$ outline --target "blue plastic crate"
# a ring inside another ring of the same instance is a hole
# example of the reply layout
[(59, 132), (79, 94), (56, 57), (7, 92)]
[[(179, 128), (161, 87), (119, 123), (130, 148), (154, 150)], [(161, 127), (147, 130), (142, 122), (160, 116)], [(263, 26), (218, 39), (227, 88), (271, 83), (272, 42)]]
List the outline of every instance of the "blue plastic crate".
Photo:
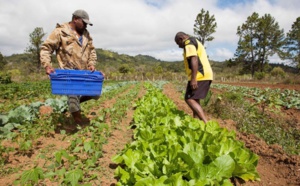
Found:
[(77, 95), (96, 96), (101, 95), (103, 81), (104, 79), (103, 75), (98, 71), (90, 72), (92, 71), (86, 70), (71, 70), (55, 69), (55, 72), (50, 74), (51, 86), (52, 92), (53, 94), (62, 95)]

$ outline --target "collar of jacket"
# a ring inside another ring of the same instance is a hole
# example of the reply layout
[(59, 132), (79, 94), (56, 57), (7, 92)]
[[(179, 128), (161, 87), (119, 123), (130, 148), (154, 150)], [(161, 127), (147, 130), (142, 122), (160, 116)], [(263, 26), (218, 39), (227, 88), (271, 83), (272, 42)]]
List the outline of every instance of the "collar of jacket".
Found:
[(83, 34), (82, 33), (83, 41), (82, 46), (78, 40), (78, 38), (77, 38), (75, 33), (74, 35), (74, 30), (73, 32), (69, 24), (70, 23), (58, 24), (57, 22), (56, 28), (60, 28), (62, 32), (75, 38), (77, 43), (83, 47), (85, 47), (86, 46), (88, 42), (88, 38), (89, 38), (88, 36), (89, 34), (87, 30), (85, 30)]

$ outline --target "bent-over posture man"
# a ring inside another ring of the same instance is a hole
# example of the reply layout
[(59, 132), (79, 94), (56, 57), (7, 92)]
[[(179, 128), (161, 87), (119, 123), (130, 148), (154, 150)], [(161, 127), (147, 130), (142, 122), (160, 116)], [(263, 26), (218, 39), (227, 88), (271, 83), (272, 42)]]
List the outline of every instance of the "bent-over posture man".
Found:
[(186, 72), (188, 76), (188, 81), (186, 89), (185, 98), (186, 102), (193, 112), (193, 117), (204, 121), (204, 123), (207, 123), (207, 119), (202, 108), (200, 104), (200, 99), (204, 99), (209, 91), (210, 85), (213, 79), (213, 74), (212, 69), (208, 60), (206, 52), (204, 47), (195, 37), (191, 37), (187, 34), (183, 32), (178, 32), (175, 37), (175, 41), (178, 46), (183, 49), (184, 63)]

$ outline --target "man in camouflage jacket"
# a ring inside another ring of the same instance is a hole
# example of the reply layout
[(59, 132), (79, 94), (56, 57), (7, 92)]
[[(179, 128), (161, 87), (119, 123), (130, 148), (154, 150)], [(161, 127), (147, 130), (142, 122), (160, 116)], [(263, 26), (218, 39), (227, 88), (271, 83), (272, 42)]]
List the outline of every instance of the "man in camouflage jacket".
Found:
[[(51, 60), (52, 54), (55, 50), (58, 63), (60, 68), (63, 69), (88, 70), (94, 71), (97, 58), (95, 48), (93, 45), (93, 41), (87, 29), (87, 24), (91, 25), (93, 24), (89, 21), (89, 17), (86, 11), (82, 10), (76, 10), (73, 14), (72, 21), (62, 24), (57, 24), (55, 30), (50, 34), (41, 47), (40, 56), (42, 66), (44, 67), (48, 75), (54, 72), (54, 68), (52, 67)], [(80, 110), (80, 103), (87, 100), (92, 99), (97, 99), (100, 97), (82, 96), (75, 96), (70, 95), (68, 101), (69, 109), (76, 123), (79, 124), (83, 123)]]

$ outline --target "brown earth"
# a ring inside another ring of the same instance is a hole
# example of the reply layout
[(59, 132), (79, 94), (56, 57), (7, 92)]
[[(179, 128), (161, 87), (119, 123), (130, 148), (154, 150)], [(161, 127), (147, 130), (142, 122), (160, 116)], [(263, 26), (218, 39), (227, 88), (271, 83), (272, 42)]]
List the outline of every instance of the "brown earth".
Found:
[[(126, 144), (130, 143), (132, 140), (133, 133), (131, 129), (129, 127), (131, 122), (133, 118), (134, 108), (130, 107), (132, 108), (129, 108), (126, 115), (118, 127), (118, 130), (113, 131), (111, 136), (108, 140), (107, 144), (103, 145), (103, 157), (98, 161), (100, 161), (100, 165), (104, 167), (104, 171), (100, 181), (101, 185), (102, 186), (113, 186), (117, 183), (117, 179), (115, 178), (114, 177), (114, 172), (117, 165), (112, 162), (111, 160), (113, 156), (114, 156), (124, 148)], [(145, 90), (143, 88), (139, 93), (137, 97), (137, 99), (141, 97), (145, 94)], [(106, 102), (104, 106), (107, 106), (112, 104)], [(116, 101), (116, 98), (112, 100)]]
[[(260, 158), (258, 164), (257, 169), (262, 180), (258, 182), (253, 182), (242, 183), (238, 180), (234, 180), (236, 185), (255, 186), (261, 185), (264, 186), (269, 185), (284, 186), (288, 185), (293, 186), (300, 185), (300, 161), (299, 156), (292, 156), (285, 154), (280, 146), (276, 145), (269, 145), (261, 139), (253, 135), (236, 132), (238, 139), (244, 141), (246, 147), (258, 154)], [(50, 154), (56, 150), (68, 147), (70, 141), (58, 132), (46, 137), (40, 137), (37, 141), (36, 147), (31, 153), (25, 154), (9, 153), (8, 163), (5, 169), (10, 170), (18, 168), (18, 171), (14, 171), (14, 173), (8, 173), (4, 176), (0, 176), (0, 185), (4, 185), (8, 186), (13, 185), (13, 181), (17, 179), (22, 172), (30, 168), (34, 165), (41, 165), (45, 162), (42, 158), (37, 158), (39, 154), (47, 152)], [(112, 163), (111, 158), (124, 148), (125, 144), (130, 143), (132, 139), (132, 129), (129, 128), (133, 116), (134, 108), (129, 108), (126, 115), (119, 125), (117, 129), (112, 131), (112, 134), (108, 137), (107, 142), (103, 147), (103, 157), (99, 159), (99, 165), (101, 166), (101, 170), (98, 180), (92, 183), (92, 185), (110, 186), (114, 186), (117, 181), (114, 177), (114, 172), (116, 165)], [(163, 92), (177, 105), (179, 110), (182, 110), (188, 114), (192, 115), (191, 111), (186, 104), (181, 98), (181, 93), (177, 92), (173, 85), (167, 83), (164, 87)], [(230, 130), (236, 130), (235, 122), (231, 120), (221, 120), (208, 115), (208, 118), (219, 122), (222, 127), (226, 127)], [(96, 108), (109, 108), (115, 103), (118, 98), (104, 101), (104, 102)], [(13, 144), (8, 141), (2, 143), (2, 145), (8, 147), (13, 147), (17, 148), (17, 144)], [(295, 113), (289, 115), (292, 117), (295, 116), (295, 119), (299, 122), (300, 113), (295, 111)], [(52, 112), (51, 108), (44, 108), (40, 109), (46, 114)], [(50, 182), (46, 182), (46, 185), (52, 186), (59, 185)], [(143, 89), (137, 97), (140, 97), (144, 95), (145, 91)], [(87, 115), (88, 118), (92, 118), (92, 115)], [(109, 125), (109, 116), (107, 122)]]

